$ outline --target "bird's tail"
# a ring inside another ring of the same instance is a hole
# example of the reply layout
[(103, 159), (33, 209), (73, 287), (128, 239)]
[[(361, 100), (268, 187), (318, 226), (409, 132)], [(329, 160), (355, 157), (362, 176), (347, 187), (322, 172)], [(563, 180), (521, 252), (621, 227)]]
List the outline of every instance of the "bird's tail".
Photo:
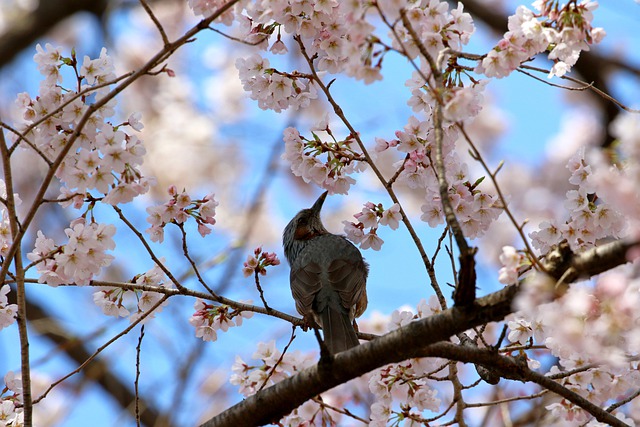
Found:
[(336, 354), (359, 345), (359, 341), (354, 328), (346, 312), (336, 309), (328, 304), (321, 313), (324, 339), (328, 349), (331, 354)]

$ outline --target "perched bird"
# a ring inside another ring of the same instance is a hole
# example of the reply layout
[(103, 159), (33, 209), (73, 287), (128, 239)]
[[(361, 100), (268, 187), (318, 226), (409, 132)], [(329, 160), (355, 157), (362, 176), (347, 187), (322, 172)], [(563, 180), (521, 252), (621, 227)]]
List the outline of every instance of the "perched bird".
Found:
[(309, 326), (319, 325), (323, 328), (324, 341), (330, 353), (335, 354), (353, 347), (359, 344), (354, 325), (353, 320), (364, 312), (367, 306), (366, 281), (368, 273), (368, 266), (358, 249), (344, 237), (329, 233), (322, 224), (320, 212), (328, 192), (324, 192), (317, 200), (311, 208), (302, 210), (289, 222), (283, 233), (284, 252), (291, 268), (290, 275), (290, 284), (297, 311), (301, 314)]

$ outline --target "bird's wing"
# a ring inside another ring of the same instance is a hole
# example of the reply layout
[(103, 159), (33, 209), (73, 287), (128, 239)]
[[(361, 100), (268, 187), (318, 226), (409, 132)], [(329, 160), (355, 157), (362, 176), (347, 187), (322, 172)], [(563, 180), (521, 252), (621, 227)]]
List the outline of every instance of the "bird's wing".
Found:
[(352, 260), (339, 258), (333, 260), (328, 267), (328, 279), (331, 286), (340, 296), (343, 307), (350, 311), (352, 306), (358, 302), (366, 291), (366, 283), (367, 271), (366, 264), (361, 260)]
[(321, 268), (316, 262), (310, 262), (302, 267), (295, 269), (292, 268), (290, 274), (290, 283), (292, 294), (296, 304), (296, 308), (299, 313), (304, 316), (309, 316), (312, 312), (312, 307), (313, 301), (316, 295), (320, 290), (322, 286), (321, 281)]

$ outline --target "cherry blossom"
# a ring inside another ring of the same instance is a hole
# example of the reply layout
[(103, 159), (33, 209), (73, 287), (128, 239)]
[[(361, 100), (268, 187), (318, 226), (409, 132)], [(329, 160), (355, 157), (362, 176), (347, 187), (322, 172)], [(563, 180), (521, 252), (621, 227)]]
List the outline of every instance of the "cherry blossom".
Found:
[[(135, 197), (148, 191), (153, 179), (143, 175), (140, 170), (145, 150), (142, 141), (104, 120), (115, 114), (116, 98), (105, 103), (85, 125), (80, 134), (78, 147), (69, 152), (56, 172), (56, 176), (62, 183), (60, 199), (64, 199), (70, 194), (78, 194), (71, 204), (76, 208), (82, 208), (81, 199), (99, 198), (104, 203), (117, 204), (130, 202)], [(60, 49), (47, 44), (46, 51), (39, 45), (34, 59), (38, 62), (40, 71), (47, 79), (41, 83), (39, 95), (32, 99), (28, 94), (21, 94), (17, 103), (25, 120), (21, 127), (40, 119), (46, 119), (43, 123), (31, 129), (25, 136), (33, 140), (36, 148), (50, 160), (54, 159), (68, 143), (80, 119), (86, 112), (90, 104), (110, 90), (106, 84), (116, 77), (113, 61), (103, 47), (98, 58), (92, 59), (85, 55), (81, 68), (74, 71), (86, 81), (79, 90), (89, 90), (98, 85), (104, 85), (94, 89), (95, 97), (86, 96), (78, 97), (78, 90), (64, 88), (60, 68), (73, 67), (76, 62), (74, 52), (71, 59), (64, 57)], [(139, 114), (132, 113), (130, 117), (132, 129), (142, 130)], [(69, 207), (68, 201), (64, 200), (60, 203)]]
[[(316, 133), (312, 133), (313, 137), (309, 139), (302, 137), (296, 129), (292, 128), (285, 129), (284, 133), (285, 151), (281, 157), (291, 164), (291, 169), (294, 175), (302, 177), (305, 182), (313, 182), (328, 190), (332, 194), (347, 194), (351, 185), (355, 184), (355, 180), (349, 175), (355, 172), (361, 172), (366, 166), (363, 158), (353, 146), (356, 142), (351, 136), (339, 141), (335, 139), (331, 131), (324, 121), (315, 128), (325, 129), (332, 141), (322, 141)], [(322, 159), (325, 155), (327, 160)]]
[[(375, 204), (371, 202), (366, 202), (362, 210), (353, 216), (358, 222), (343, 221), (344, 226), (344, 230), (348, 239), (359, 245), (363, 249), (367, 249), (380, 250), (384, 241), (377, 235), (377, 231), (380, 225), (385, 226), (389, 226), (393, 231), (399, 227), (399, 222), (402, 218), (400, 212), (400, 206), (396, 203), (392, 205), (389, 209), (384, 209), (382, 204)], [(367, 228), (371, 229), (364, 233)]]
[(276, 266), (280, 264), (280, 261), (275, 253), (263, 252), (261, 247), (257, 247), (254, 251), (253, 255), (248, 255), (247, 259), (244, 263), (243, 274), (246, 278), (255, 274), (266, 275), (266, 266)]
[(189, 323), (196, 328), (195, 336), (201, 338), (205, 341), (217, 341), (217, 333), (220, 329), (225, 333), (230, 327), (241, 326), (244, 318), (251, 318), (254, 313), (247, 311), (241, 311), (230, 307), (226, 305), (221, 305), (209, 304), (198, 298), (194, 304), (195, 313), (189, 318)]
[(399, 226), (399, 223), (402, 219), (400, 212), (400, 207), (398, 203), (394, 203), (390, 208), (383, 211), (382, 216), (379, 221), (380, 225), (388, 225), (392, 230), (396, 230)]
[(146, 220), (151, 226), (145, 230), (150, 236), (151, 240), (157, 242), (162, 243), (164, 239), (164, 227), (168, 224), (173, 223), (177, 225), (181, 225), (187, 221), (190, 217), (196, 220), (199, 234), (203, 237), (207, 235), (212, 231), (209, 225), (215, 225), (215, 209), (219, 203), (214, 199), (214, 194), (210, 194), (201, 199), (192, 199), (186, 191), (178, 192), (175, 186), (170, 186), (167, 191), (171, 197), (169, 201), (162, 205), (152, 206), (146, 209), (148, 215)]
[(515, 284), (518, 278), (518, 269), (522, 264), (524, 257), (520, 254), (518, 254), (515, 248), (511, 246), (506, 246), (502, 248), (502, 253), (499, 258), (501, 263), (503, 266), (499, 272), (499, 282), (505, 284)]
[[(593, 169), (588, 163), (588, 157), (599, 166), (598, 171), (606, 170), (608, 174), (613, 169), (600, 167), (602, 163), (598, 157), (590, 156), (582, 147), (569, 160), (567, 166), (571, 173), (569, 180), (571, 184), (577, 185), (577, 189), (568, 190), (564, 203), (566, 220), (542, 221), (539, 226), (539, 230), (530, 233), (533, 245), (542, 252), (545, 252), (565, 238), (574, 249), (587, 248), (595, 245), (597, 240), (607, 237), (619, 238), (624, 236), (628, 227), (628, 220), (603, 197), (598, 194), (606, 194), (606, 198), (615, 197), (616, 192), (603, 191), (592, 196), (588, 194), (593, 194), (600, 176), (594, 177)], [(631, 198), (624, 201), (626, 206)]]
[[(508, 23), (508, 31), (494, 49), (488, 53), (476, 70), (490, 77), (502, 78), (508, 75), (525, 61), (551, 47), (548, 57), (554, 64), (548, 77), (563, 76), (576, 62), (581, 51), (589, 51), (589, 45), (599, 43), (605, 35), (604, 29), (591, 27), (593, 16), (592, 11), (597, 7), (597, 3), (592, 1), (568, 2), (564, 5), (560, 6), (559, 2), (553, 2), (547, 0), (534, 2), (534, 6), (540, 11), (540, 15), (536, 14), (524, 6), (518, 6), (516, 14), (510, 17)], [(547, 18), (539, 21), (539, 17)]]
[(18, 306), (15, 304), (9, 304), (8, 301), (7, 294), (9, 293), (10, 289), (9, 285), (3, 285), (0, 289), (0, 330), (1, 330), (11, 325), (15, 321), (18, 309)]
[(52, 239), (46, 237), (42, 231), (38, 231), (34, 250), (26, 256), (36, 264), (39, 275), (39, 281), (53, 287), (63, 284), (74, 283), (80, 285), (87, 285), (95, 276), (99, 274), (102, 268), (109, 266), (114, 258), (105, 252), (115, 248), (115, 243), (113, 239), (116, 229), (114, 225), (92, 222), (87, 224), (85, 219), (81, 217), (73, 221), (65, 231), (68, 242), (62, 245), (56, 245)]

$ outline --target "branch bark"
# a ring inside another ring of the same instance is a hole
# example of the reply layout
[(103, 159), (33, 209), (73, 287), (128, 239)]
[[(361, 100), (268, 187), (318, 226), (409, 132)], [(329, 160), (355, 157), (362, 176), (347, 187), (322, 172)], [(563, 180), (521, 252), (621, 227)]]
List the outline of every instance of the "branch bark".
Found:
[[(339, 354), (331, 361), (313, 366), (246, 399), (204, 423), (201, 427), (214, 427), (248, 425), (262, 425), (277, 421), (306, 401), (336, 386), (390, 363), (397, 363), (407, 359), (435, 355), (430, 353), (429, 346), (448, 341), (450, 337), (477, 326), (501, 320), (513, 311), (512, 302), (523, 284), (516, 284), (476, 300), (472, 307), (454, 307), (434, 316), (416, 321), (376, 339)], [(613, 267), (627, 263), (626, 251), (639, 242), (616, 241), (580, 254), (570, 254), (570, 261), (555, 264), (549, 262), (548, 269), (554, 277), (561, 277), (568, 268), (585, 268), (572, 277), (578, 278), (601, 273)], [(493, 359), (487, 359), (483, 350), (465, 347), (460, 347), (462, 354), (476, 354), (477, 359), (466, 358), (462, 361), (474, 362), (497, 368), (504, 377), (543, 383), (543, 379), (532, 375), (524, 376), (521, 366), (519, 377), (514, 376), (512, 367), (500, 365), (506, 361), (495, 353)], [(600, 413), (601, 408), (579, 406), (596, 416), (607, 417)], [(564, 391), (544, 381), (544, 386), (559, 394)]]

